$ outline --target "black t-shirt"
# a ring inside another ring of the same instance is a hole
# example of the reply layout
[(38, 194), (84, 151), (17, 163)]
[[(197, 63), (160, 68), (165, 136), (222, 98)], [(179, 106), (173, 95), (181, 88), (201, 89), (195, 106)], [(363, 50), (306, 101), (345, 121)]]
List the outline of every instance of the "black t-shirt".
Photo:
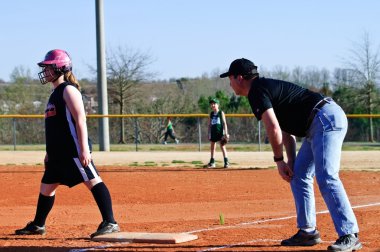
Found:
[(303, 137), (306, 135), (308, 119), (314, 106), (324, 97), (320, 94), (309, 90), (289, 82), (279, 80), (262, 78), (258, 78), (253, 80), (248, 96), (249, 101), (253, 112), (258, 120), (261, 120), (262, 115), (268, 108), (273, 108), (280, 126), (282, 130), (288, 133), (299, 137)]
[[(64, 89), (70, 84), (66, 82), (61, 84), (56, 88), (54, 90), (50, 96), (45, 113), (45, 127), (46, 149), (49, 160), (60, 160), (68, 158), (77, 157), (80, 149), (78, 141), (78, 137), (76, 131), (76, 123), (67, 106), (63, 96)], [(91, 150), (91, 144), (89, 141), (89, 146)]]

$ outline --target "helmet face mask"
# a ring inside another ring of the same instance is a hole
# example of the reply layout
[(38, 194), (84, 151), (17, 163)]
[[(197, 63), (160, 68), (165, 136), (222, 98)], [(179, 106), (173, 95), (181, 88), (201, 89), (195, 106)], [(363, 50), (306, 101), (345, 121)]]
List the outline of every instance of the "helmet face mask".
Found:
[(53, 82), (59, 78), (63, 74), (72, 70), (72, 64), (71, 59), (69, 55), (66, 51), (58, 49), (56, 49), (48, 52), (45, 56), (44, 60), (38, 63), (39, 66), (43, 68), (41, 72), (38, 73), (41, 84), (45, 84), (49, 82)]
[[(56, 68), (52, 65), (44, 65), (46, 66), (42, 66), (42, 71), (38, 73), (38, 74), (41, 84), (43, 84), (43, 85), (49, 82), (52, 82), (58, 79), (62, 74), (54, 70)], [(50, 66), (52, 67), (49, 67)]]

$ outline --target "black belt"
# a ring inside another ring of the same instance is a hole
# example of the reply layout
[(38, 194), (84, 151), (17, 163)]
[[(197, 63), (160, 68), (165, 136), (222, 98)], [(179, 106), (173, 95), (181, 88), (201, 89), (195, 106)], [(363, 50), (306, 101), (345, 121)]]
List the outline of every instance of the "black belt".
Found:
[(307, 121), (307, 125), (306, 129), (308, 130), (316, 114), (324, 105), (333, 101), (334, 100), (330, 97), (326, 97), (318, 102), (313, 108), (311, 112)]

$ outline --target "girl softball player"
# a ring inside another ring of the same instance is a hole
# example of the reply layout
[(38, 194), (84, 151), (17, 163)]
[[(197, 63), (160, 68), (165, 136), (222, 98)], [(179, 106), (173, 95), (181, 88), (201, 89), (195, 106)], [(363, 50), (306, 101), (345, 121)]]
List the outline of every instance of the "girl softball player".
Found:
[(62, 50), (56, 49), (48, 52), (43, 61), (37, 64), (43, 69), (39, 74), (41, 84), (52, 83), (53, 89), (49, 99), (45, 112), (45, 128), (46, 140), (45, 171), (42, 178), (36, 212), (34, 220), (30, 222), (23, 228), (15, 231), (16, 235), (42, 235), (46, 233), (45, 222), (48, 215), (54, 204), (56, 190), (60, 184), (72, 187), (83, 182), (92, 193), (101, 213), (103, 220), (95, 233), (91, 234), (91, 238), (95, 236), (107, 233), (118, 232), (119, 227), (114, 218), (110, 193), (100, 177), (92, 160), (91, 153), (91, 146), (88, 139), (86, 117), (79, 84), (72, 72), (72, 63), (68, 53)]

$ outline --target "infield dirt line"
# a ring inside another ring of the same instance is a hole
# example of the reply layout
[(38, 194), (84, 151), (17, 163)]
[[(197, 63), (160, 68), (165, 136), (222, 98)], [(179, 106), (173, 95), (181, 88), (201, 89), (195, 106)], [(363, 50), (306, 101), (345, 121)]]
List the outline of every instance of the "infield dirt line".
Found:
[[(291, 215), (293, 216), (288, 216), (270, 219), (266, 219), (255, 221), (249, 222), (245, 222), (232, 225), (224, 226), (195, 230), (187, 232), (185, 232), (191, 234), (194, 233), (205, 232), (217, 230), (227, 229), (238, 228), (244, 226), (254, 225), (269, 222), (285, 220), (296, 218), (296, 215)], [(380, 202), (376, 203), (371, 203), (363, 205), (352, 206), (353, 209), (360, 208), (370, 207), (375, 206), (380, 206)], [(320, 211), (316, 212), (317, 216), (319, 214), (325, 214), (329, 212), (328, 210), (322, 210), (324, 211)]]
[[(240, 228), (244, 226), (254, 225), (262, 223), (269, 222), (285, 220), (296, 218), (295, 214), (290, 216), (288, 216), (271, 219), (267, 219), (256, 221), (239, 223), (234, 225), (230, 225), (221, 227), (208, 228), (195, 230), (186, 232), (183, 232), (190, 234), (195, 233), (212, 231), (225, 229)], [(222, 246), (212, 247), (208, 248), (204, 250), (199, 250), (196, 252), (201, 252), (214, 251), (248, 244), (262, 242), (281, 242), (281, 240), (267, 239), (258, 239), (254, 240), (232, 244), (226, 244)], [(129, 244), (129, 242), (121, 242), (123, 243), (110, 244), (92, 247), (80, 249), (73, 249), (68, 252), (84, 252), (99, 249), (104, 249), (111, 248), (117, 245), (119, 246), (122, 244)], [(370, 203), (362, 205), (353, 206), (354, 209), (358, 208), (362, 208), (376, 206), (380, 206), (380, 201), (375, 203)], [(316, 212), (316, 214), (325, 214), (329, 212), (327, 209), (322, 211)], [(332, 243), (335, 241), (323, 241), (323, 243)]]

